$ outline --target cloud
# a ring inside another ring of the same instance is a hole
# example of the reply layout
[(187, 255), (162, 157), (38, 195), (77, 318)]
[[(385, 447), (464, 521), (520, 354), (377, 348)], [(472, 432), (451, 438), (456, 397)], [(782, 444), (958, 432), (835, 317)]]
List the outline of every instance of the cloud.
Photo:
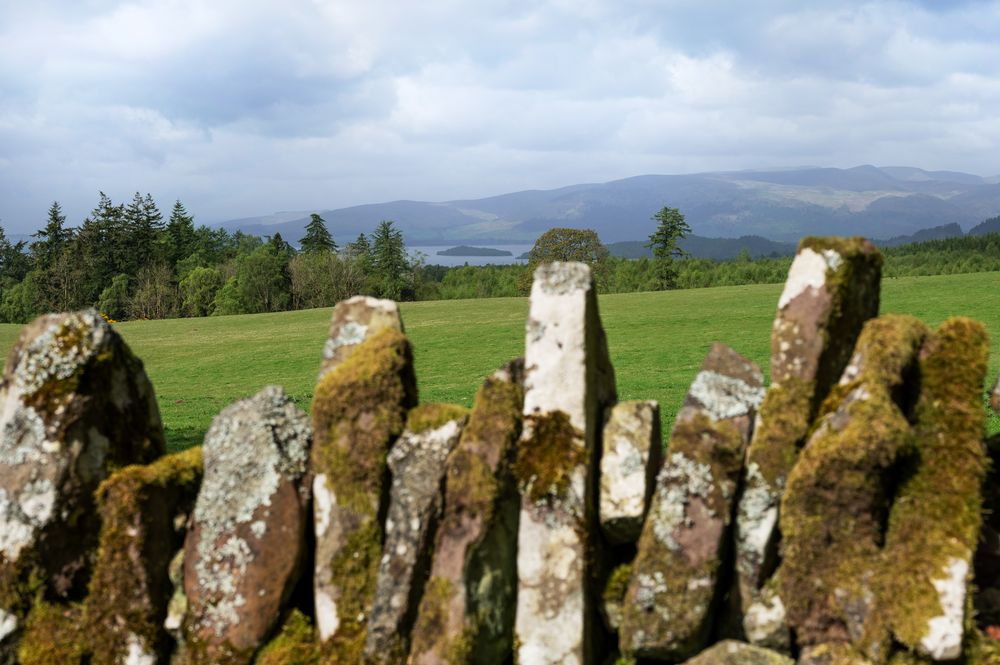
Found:
[(812, 164), (843, 166), (877, 162), (1000, 174), (1000, 121), (993, 119), (1000, 100), (1000, 2), (855, 2), (768, 0), (734, 9), (731, 2), (558, 0), (535, 3), (434, 1), (420, 2), (296, 0), (279, 5), (261, 0), (99, 0), (50, 2), (0, 3), (0, 218), (10, 232), (34, 230), (52, 198), (62, 201), (74, 224), (94, 205), (99, 188), (120, 199), (150, 190), (165, 207), (178, 196), (204, 222), (287, 209), (325, 208), (401, 198), (444, 200), (640, 174)]

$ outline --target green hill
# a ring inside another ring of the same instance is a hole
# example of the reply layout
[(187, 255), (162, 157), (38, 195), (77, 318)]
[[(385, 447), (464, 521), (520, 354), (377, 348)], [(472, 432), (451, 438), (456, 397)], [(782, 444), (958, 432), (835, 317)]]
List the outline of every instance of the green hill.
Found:
[[(115, 326), (144, 361), (155, 387), (172, 449), (199, 443), (213, 416), (231, 401), (251, 394), (267, 383), (282, 384), (304, 409), (309, 407), (331, 311), (324, 309), (269, 314), (120, 323)], [(661, 401), (664, 424), (668, 428), (712, 340), (723, 341), (767, 369), (770, 329), (781, 285), (772, 284), (601, 296), (600, 308), (616, 370), (620, 399), (650, 398)], [(476, 300), (403, 303), (402, 310), (407, 332), (414, 343), (421, 401), (454, 401), (469, 406), (481, 379), (507, 360), (522, 353), (527, 300), (520, 297)], [(882, 311), (912, 313), (934, 327), (949, 315), (967, 315), (985, 322), (994, 340), (988, 381), (994, 380), (1000, 367), (1000, 311), (991, 295), (1000, 292), (1000, 272), (884, 279)], [(0, 324), (0, 343), (9, 349), (21, 326)], [(1000, 431), (1000, 420), (993, 416), (989, 427)]]

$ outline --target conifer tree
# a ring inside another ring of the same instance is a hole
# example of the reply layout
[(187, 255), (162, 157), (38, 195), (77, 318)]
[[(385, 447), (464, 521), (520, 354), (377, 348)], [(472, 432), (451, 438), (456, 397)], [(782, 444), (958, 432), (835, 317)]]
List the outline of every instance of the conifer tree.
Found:
[(189, 215), (180, 200), (176, 200), (166, 227), (167, 247), (167, 258), (171, 266), (191, 255), (196, 249), (198, 242), (197, 234), (195, 230), (193, 217)]
[(318, 213), (312, 213), (310, 222), (306, 226), (306, 233), (301, 242), (301, 249), (303, 253), (309, 253), (325, 251), (337, 252), (338, 248), (327, 228), (324, 220)]
[(42, 271), (48, 270), (55, 262), (65, 245), (70, 239), (72, 234), (70, 229), (65, 228), (66, 217), (62, 212), (61, 206), (58, 201), (53, 201), (49, 209), (46, 224), (44, 228), (34, 233), (32, 237), (40, 239), (31, 244), (31, 251), (34, 258), (36, 268)]

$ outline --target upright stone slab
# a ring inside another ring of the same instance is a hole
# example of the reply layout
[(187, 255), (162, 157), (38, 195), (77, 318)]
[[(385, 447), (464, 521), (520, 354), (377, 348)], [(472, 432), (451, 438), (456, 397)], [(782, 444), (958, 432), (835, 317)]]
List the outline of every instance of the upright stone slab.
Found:
[(592, 573), (588, 544), (598, 537), (596, 483), (597, 453), (603, 409), (615, 400), (614, 377), (598, 312), (596, 293), (590, 269), (584, 263), (553, 263), (540, 266), (535, 272), (526, 334), (524, 426), (514, 470), (522, 493), (518, 540), (518, 593), (515, 631), (518, 663), (588, 665), (601, 659), (597, 590), (590, 588)]
[(912, 650), (937, 661), (958, 659), (967, 640), (966, 628), (973, 623), (966, 615), (974, 554), (980, 539), (982, 485), (988, 463), (982, 442), (983, 425), (982, 396), (990, 345), (984, 325), (964, 318), (950, 318), (928, 338), (920, 352), (920, 395), (915, 412), (914, 438), (917, 449), (917, 467), (900, 486), (891, 512), (884, 548), (886, 563), (883, 607), (896, 639)]
[(759, 368), (726, 346), (716, 343), (711, 349), (686, 398), (670, 436), (667, 458), (657, 478), (655, 493), (642, 532), (624, 605), (620, 639), (621, 650), (634, 656), (677, 661), (693, 656), (706, 644), (711, 629), (720, 569), (730, 534), (729, 529), (746, 447), (750, 437), (755, 410), (764, 396), (763, 377)]
[(726, 640), (719, 642), (690, 660), (685, 661), (684, 665), (793, 665), (794, 661), (782, 654), (734, 640)]
[(99, 521), (92, 494), (115, 467), (151, 461), (165, 452), (163, 434), (155, 397), (140, 360), (135, 357), (118, 334), (93, 309), (80, 312), (42, 316), (24, 328), (6, 363), (0, 394), (0, 662), (12, 660), (20, 630), (36, 592), (51, 600), (81, 598), (91, 567), (93, 551), (97, 544)]
[(890, 644), (884, 612), (878, 607), (879, 579), (885, 523), (895, 481), (890, 472), (912, 453), (912, 433), (908, 419), (912, 414), (918, 375), (917, 358), (927, 333), (925, 326), (911, 316), (887, 315), (866, 322), (848, 367), (825, 404), (824, 410), (789, 477), (781, 508), (783, 558), (777, 576), (781, 597), (801, 648), (840, 643), (853, 647), (877, 663), (886, 661)]
[(333, 309), (328, 337), (323, 349), (323, 356), (318, 380), (345, 361), (364, 340), (383, 330), (404, 331), (397, 304), (391, 300), (378, 299), (367, 296), (356, 296), (338, 303)]
[(130, 466), (120, 470), (102, 483), (96, 494), (101, 521), (98, 555), (85, 604), (86, 633), (92, 646), (91, 663), (95, 665), (167, 662), (172, 642), (163, 626), (174, 587), (169, 578), (169, 567), (174, 554), (183, 544), (188, 517), (193, 509), (202, 478), (202, 458), (201, 447), (164, 457), (152, 464)]
[(510, 470), (521, 429), (523, 402), (523, 361), (515, 361), (493, 374), (480, 389), (458, 446), (447, 461), (444, 512), (436, 539), (431, 570), (414, 628), (410, 660), (416, 665), (468, 665), (505, 662), (511, 655), (515, 604), (517, 523), (520, 502)]
[(599, 511), (601, 528), (608, 541), (615, 544), (633, 543), (638, 539), (655, 484), (655, 479), (662, 463), (662, 446), (659, 405), (654, 401), (625, 401), (608, 408), (603, 433), (603, 441), (600, 465), (600, 502)]
[(361, 660), (382, 549), (383, 527), (379, 520), (387, 509), (386, 456), (393, 442), (403, 431), (407, 412), (418, 402), (410, 344), (401, 332), (385, 328), (365, 340), (339, 365), (324, 376), (316, 388), (312, 409), (315, 438), (312, 455), (315, 545), (314, 593), (317, 630), (332, 661), (350, 663)]
[(193, 514), (193, 524), (185, 542), (184, 587), (188, 602), (188, 614), (185, 621), (187, 663), (249, 663), (270, 634), (298, 578), (305, 549), (305, 528), (307, 523), (308, 485), (305, 475), (312, 437), (308, 418), (278, 386), (268, 386), (255, 396), (227, 406), (213, 421), (203, 442), (204, 476)]
[(736, 587), (733, 591), (744, 616), (744, 631), (750, 642), (781, 649), (789, 648), (789, 634), (783, 622), (784, 607), (768, 581), (778, 560), (778, 508), (788, 475), (822, 401), (843, 371), (864, 322), (878, 314), (882, 256), (872, 244), (862, 238), (830, 238), (803, 238), (779, 300), (771, 338), (771, 385), (758, 412), (758, 421), (748, 452), (743, 494), (738, 507), (736, 554)]
[(371, 662), (394, 663), (403, 662), (408, 652), (410, 634), (429, 569), (433, 540), (440, 517), (447, 458), (458, 442), (467, 417), (466, 409), (457, 406), (425, 403), (410, 412), (405, 430), (388, 454), (387, 463), (392, 477), (382, 558), (380, 562), (365, 646), (365, 658)]
[(997, 380), (992, 390), (991, 397), (991, 407), (996, 413), (1000, 414), (1000, 376), (998, 376)]

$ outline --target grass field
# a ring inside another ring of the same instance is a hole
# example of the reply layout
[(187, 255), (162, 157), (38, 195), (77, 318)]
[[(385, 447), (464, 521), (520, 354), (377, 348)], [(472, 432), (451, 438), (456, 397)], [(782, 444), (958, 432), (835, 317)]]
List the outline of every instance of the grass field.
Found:
[[(143, 360), (155, 386), (171, 449), (199, 443), (213, 416), (228, 403), (254, 393), (267, 383), (281, 384), (308, 411), (331, 310), (325, 309), (271, 314), (119, 323), (115, 327)], [(653, 398), (661, 402), (666, 432), (712, 340), (723, 341), (767, 369), (770, 329), (781, 284), (601, 296), (600, 310), (609, 341), (621, 399)], [(527, 299), (501, 299), (407, 303), (402, 306), (405, 327), (413, 343), (421, 400), (454, 402), (469, 405), (482, 378), (509, 359), (522, 354)], [(950, 315), (966, 315), (985, 322), (993, 340), (988, 381), (991, 386), (1000, 365), (1000, 272), (961, 275), (888, 279), (883, 282), (882, 312), (910, 312), (934, 327)], [(21, 326), (1, 325), (0, 344), (9, 349)], [(1000, 430), (1000, 419), (991, 416), (990, 431)]]

